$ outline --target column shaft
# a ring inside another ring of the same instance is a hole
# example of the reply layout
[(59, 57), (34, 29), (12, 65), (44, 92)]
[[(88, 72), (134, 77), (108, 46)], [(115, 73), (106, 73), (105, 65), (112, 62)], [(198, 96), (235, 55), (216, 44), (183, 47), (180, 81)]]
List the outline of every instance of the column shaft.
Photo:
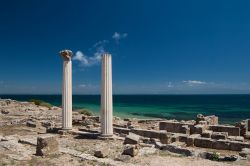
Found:
[(102, 58), (102, 82), (101, 101), (101, 132), (102, 136), (112, 136), (113, 134), (113, 107), (112, 88), (112, 64), (111, 55), (109, 54), (104, 54)]
[(63, 113), (62, 118), (63, 116), (63, 129), (67, 130), (72, 129), (72, 63), (71, 59), (69, 60), (64, 60), (63, 69), (63, 88), (62, 93), (63, 91), (62, 97), (63, 109)]

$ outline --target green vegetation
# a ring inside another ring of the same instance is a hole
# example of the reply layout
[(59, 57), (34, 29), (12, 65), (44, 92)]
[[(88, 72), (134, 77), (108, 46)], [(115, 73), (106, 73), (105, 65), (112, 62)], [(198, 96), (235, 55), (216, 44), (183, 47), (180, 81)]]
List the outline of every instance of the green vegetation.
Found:
[(219, 161), (219, 156), (220, 154), (215, 152), (212, 154), (211, 155), (209, 158), (210, 160), (215, 161)]
[(33, 99), (29, 100), (29, 101), (34, 103), (35, 105), (47, 107), (47, 108), (51, 109), (52, 105), (51, 104), (44, 101), (35, 99)]
[(93, 116), (93, 114), (90, 110), (86, 109), (82, 109), (78, 111), (81, 115), (82, 114), (89, 116)]

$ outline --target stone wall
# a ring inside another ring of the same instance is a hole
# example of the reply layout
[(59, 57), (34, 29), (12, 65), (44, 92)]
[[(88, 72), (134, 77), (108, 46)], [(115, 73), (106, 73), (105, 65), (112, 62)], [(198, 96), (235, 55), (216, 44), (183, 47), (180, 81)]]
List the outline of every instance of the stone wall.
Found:
[(214, 132), (227, 132), (229, 136), (240, 136), (240, 129), (241, 128), (232, 126), (216, 125), (211, 125), (210, 127), (209, 125), (209, 130), (212, 130)]

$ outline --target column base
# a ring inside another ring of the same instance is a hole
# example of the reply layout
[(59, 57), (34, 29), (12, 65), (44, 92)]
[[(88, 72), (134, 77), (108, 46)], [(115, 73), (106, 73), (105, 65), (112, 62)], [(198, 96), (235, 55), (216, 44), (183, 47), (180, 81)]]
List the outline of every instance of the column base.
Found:
[(66, 131), (71, 130), (72, 130), (72, 128), (62, 128), (62, 130), (68, 130)]
[(100, 134), (102, 135), (98, 136), (98, 139), (105, 140), (114, 140), (115, 138), (116, 137), (112, 134)]

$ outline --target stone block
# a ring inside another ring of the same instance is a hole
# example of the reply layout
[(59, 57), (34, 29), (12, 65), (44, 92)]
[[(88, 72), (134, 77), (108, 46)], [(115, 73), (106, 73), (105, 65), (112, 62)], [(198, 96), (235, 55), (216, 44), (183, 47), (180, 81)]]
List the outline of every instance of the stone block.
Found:
[(246, 122), (246, 132), (250, 132), (250, 119), (247, 119)]
[(214, 131), (209, 130), (205, 130), (202, 134), (201, 132), (201, 137), (210, 138), (211, 138), (211, 136), (213, 132)]
[(168, 144), (169, 142), (169, 134), (165, 131), (160, 131), (159, 137), (160, 136), (159, 138), (160, 142), (164, 144)]
[(197, 138), (198, 138), (202, 135), (198, 134), (193, 134), (189, 136), (188, 135), (186, 142), (187, 146), (193, 146), (194, 144), (194, 139)]
[(155, 138), (159, 139), (163, 144), (164, 142), (164, 144), (169, 142), (169, 133), (168, 135), (167, 131), (163, 130), (153, 130), (137, 129), (133, 129), (132, 128), (131, 133), (134, 133), (143, 137), (151, 138)]
[(124, 144), (138, 144), (140, 139), (140, 136), (132, 133), (129, 133), (129, 135), (127, 135), (124, 141)]
[(118, 127), (113, 127), (113, 129), (114, 133), (125, 134), (129, 134), (130, 130), (130, 129)]
[(37, 137), (37, 144), (36, 151), (36, 155), (41, 156), (46, 156), (52, 154), (58, 153), (59, 145), (57, 139), (57, 137), (53, 135), (49, 134), (45, 134), (43, 135), (39, 135), (41, 136)]
[(240, 151), (244, 148), (250, 148), (250, 144), (248, 143), (241, 142), (235, 141), (227, 141), (231, 144), (230, 145), (229, 149), (233, 151)]
[(235, 141), (244, 142), (244, 137), (240, 136), (228, 136), (228, 138), (227, 139), (231, 141)]
[(184, 148), (179, 147), (174, 145), (163, 145), (162, 148), (162, 150), (166, 150), (173, 153), (181, 154), (187, 156), (193, 156), (193, 152), (191, 150)]
[(169, 132), (178, 133), (189, 134), (190, 132), (190, 124), (188, 124), (172, 121), (163, 121), (159, 122), (159, 129), (161, 130), (165, 130)]
[(184, 134), (179, 134), (179, 142), (185, 142), (186, 143), (189, 136), (190, 135)]
[(243, 148), (241, 152), (239, 152), (239, 154), (241, 157), (245, 157), (250, 158), (250, 149), (248, 148)]
[(226, 132), (213, 132), (211, 136), (212, 139), (217, 139), (215, 140), (223, 139), (227, 139), (228, 135), (228, 133)]
[(128, 155), (132, 157), (136, 156), (138, 153), (138, 147), (134, 145), (125, 145), (122, 153), (124, 155)]
[(104, 158), (108, 156), (109, 154), (109, 150), (107, 149), (103, 149), (105, 148), (97, 150), (94, 152), (94, 156), (100, 158)]
[(211, 125), (210, 127), (209, 125), (209, 130), (212, 130), (214, 132), (227, 132), (229, 136), (240, 136), (240, 129), (241, 128), (232, 126), (218, 125)]
[(202, 125), (198, 124), (199, 125), (195, 125), (193, 128), (193, 130), (192, 134), (202, 134), (207, 128), (207, 126), (206, 125)]
[(30, 127), (36, 128), (37, 125), (36, 122), (32, 121), (33, 120), (28, 120), (26, 123), (27, 126)]
[[(214, 115), (209, 116), (205, 116), (201, 114), (198, 114), (196, 120), (196, 124), (203, 124), (214, 125), (218, 125), (218, 117)], [(206, 123), (205, 123), (201, 121), (206, 121)]]
[(212, 148), (212, 146), (215, 141), (212, 139), (208, 138), (204, 138), (200, 137), (201, 138), (195, 138), (194, 141), (194, 146), (198, 147), (207, 148)]
[(226, 140), (218, 140), (213, 143), (213, 148), (212, 146), (213, 149), (224, 150), (230, 150), (230, 143)]

